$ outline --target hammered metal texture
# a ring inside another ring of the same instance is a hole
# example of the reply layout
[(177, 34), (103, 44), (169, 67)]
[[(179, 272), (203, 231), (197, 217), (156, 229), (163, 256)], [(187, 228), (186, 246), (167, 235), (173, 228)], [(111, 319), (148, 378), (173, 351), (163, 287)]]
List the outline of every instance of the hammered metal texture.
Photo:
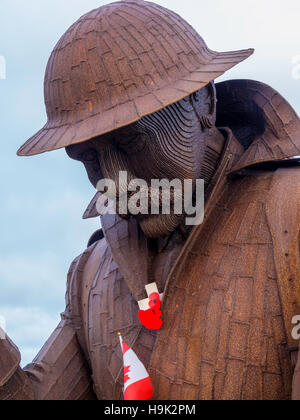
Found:
[(130, 124), (183, 98), (200, 89), (232, 67), (247, 58), (253, 53), (252, 49), (232, 52), (218, 53), (209, 49), (203, 40), (191, 26), (175, 13), (153, 3), (141, 1), (123, 1), (104, 6), (94, 10), (80, 18), (61, 38), (50, 57), (45, 75), (45, 101), (48, 118), (48, 123), (19, 149), (18, 155), (33, 155), (79, 143)]

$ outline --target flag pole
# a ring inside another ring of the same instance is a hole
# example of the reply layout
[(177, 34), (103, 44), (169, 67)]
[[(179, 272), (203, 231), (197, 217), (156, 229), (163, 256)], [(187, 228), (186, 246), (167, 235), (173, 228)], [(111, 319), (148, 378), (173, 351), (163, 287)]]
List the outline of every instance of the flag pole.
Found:
[(122, 337), (120, 332), (118, 332), (119, 340), (120, 340), (121, 350), (123, 348), (122, 343)]

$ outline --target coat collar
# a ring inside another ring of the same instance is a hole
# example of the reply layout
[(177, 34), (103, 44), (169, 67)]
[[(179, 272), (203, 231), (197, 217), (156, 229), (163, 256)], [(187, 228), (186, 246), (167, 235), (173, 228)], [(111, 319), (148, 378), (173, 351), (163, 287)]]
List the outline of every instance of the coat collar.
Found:
[[(227, 107), (231, 107), (237, 103), (241, 106), (242, 101), (253, 101), (263, 113), (265, 125), (263, 133), (255, 139), (246, 151), (241, 144), (241, 139), (237, 140), (230, 129), (223, 129), (227, 134), (227, 139), (219, 166), (207, 190), (204, 223), (200, 226), (195, 226), (183, 248), (174, 266), (173, 271), (183, 261), (188, 249), (192, 246), (194, 241), (214, 208), (227, 181), (228, 175), (258, 163), (283, 160), (300, 154), (300, 120), (290, 105), (273, 89), (261, 83), (248, 80), (244, 81), (231, 81), (222, 83), (217, 86), (219, 105), (219, 115)], [(148, 260), (151, 252), (148, 241), (133, 218), (129, 221), (123, 220), (114, 215), (106, 215), (101, 218), (103, 231), (112, 255), (134, 297), (137, 301), (146, 297), (144, 287), (148, 282)], [(96, 203), (100, 193), (97, 193), (84, 214), (84, 218), (97, 217)], [(231, 121), (228, 117), (228, 124), (235, 132), (236, 116)]]
[[(148, 262), (151, 257), (151, 247), (149, 242), (133, 217), (128, 220), (123, 220), (118, 215), (107, 215), (101, 217), (102, 228), (112, 256), (136, 301), (138, 301), (145, 298), (145, 286), (148, 282)], [(243, 152), (243, 148), (233, 135), (230, 129), (224, 129), (227, 133), (227, 138), (218, 168), (208, 188), (206, 202), (204, 223), (213, 209), (227, 180), (227, 176), (231, 171), (232, 167), (240, 157)], [(179, 260), (186, 249), (190, 247), (196, 232), (198, 232), (199, 226), (195, 226), (184, 246), (179, 258)]]
[[(232, 129), (239, 141), (242, 143), (245, 136), (245, 132), (257, 131), (258, 135), (248, 148), (244, 151), (240, 158), (232, 168), (232, 172), (260, 163), (283, 160), (289, 158), (300, 155), (300, 119), (290, 104), (275, 90), (269, 86), (263, 83), (251, 80), (232, 80), (216, 84), (216, 88), (218, 101), (217, 114), (217, 122), (224, 124)], [(242, 124), (243, 130), (240, 129)]]
[[(300, 154), (300, 119), (289, 103), (275, 90), (269, 86), (260, 82), (249, 80), (232, 80), (216, 84), (217, 95), (218, 99), (218, 120), (226, 123), (225, 126), (230, 128), (234, 133), (238, 133), (239, 119), (236, 115), (242, 115), (245, 121), (252, 120), (253, 116), (249, 110), (249, 104), (255, 104), (260, 113), (264, 123), (264, 128), (263, 133), (258, 136), (246, 150), (241, 147), (239, 151), (240, 156), (235, 162), (231, 169), (232, 173), (253, 165), (260, 163), (282, 160), (293, 157)], [(90, 203), (83, 216), (84, 219), (99, 217), (96, 207), (96, 203), (101, 193), (97, 193)], [(255, 117), (252, 123), (255, 124)], [(240, 142), (243, 140), (238, 138)]]

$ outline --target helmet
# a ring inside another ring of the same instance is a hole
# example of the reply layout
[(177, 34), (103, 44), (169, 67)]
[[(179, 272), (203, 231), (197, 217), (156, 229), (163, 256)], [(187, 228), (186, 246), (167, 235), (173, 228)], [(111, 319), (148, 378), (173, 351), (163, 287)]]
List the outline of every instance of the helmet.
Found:
[(232, 67), (247, 58), (253, 53), (253, 49), (222, 53), (214, 52), (207, 47), (204, 41), (191, 26), (175, 13), (156, 4), (140, 0), (125, 0), (100, 7), (81, 17), (61, 38), (51, 54), (47, 67), (44, 84), (45, 102), (48, 120), (45, 126), (19, 149), (18, 155), (29, 156), (83, 142), (130, 124), (169, 105), (178, 101), (203, 87)]

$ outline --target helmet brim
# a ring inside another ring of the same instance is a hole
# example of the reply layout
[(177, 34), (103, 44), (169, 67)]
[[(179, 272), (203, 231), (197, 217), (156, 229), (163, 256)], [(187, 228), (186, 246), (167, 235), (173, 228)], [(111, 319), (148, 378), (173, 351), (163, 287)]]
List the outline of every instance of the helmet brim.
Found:
[(246, 59), (252, 55), (254, 51), (253, 49), (221, 53), (214, 53), (212, 60), (208, 64), (204, 64), (198, 69), (190, 73), (184, 77), (167, 86), (119, 105), (102, 113), (94, 115), (86, 119), (71, 125), (52, 126), (48, 123), (25, 143), (18, 151), (16, 155), (23, 156), (32, 156), (60, 149), (72, 145), (81, 143), (131, 124), (139, 120), (143, 117), (158, 111), (170, 105), (179, 101), (189, 95), (204, 87), (209, 83), (222, 75), (228, 70)]

